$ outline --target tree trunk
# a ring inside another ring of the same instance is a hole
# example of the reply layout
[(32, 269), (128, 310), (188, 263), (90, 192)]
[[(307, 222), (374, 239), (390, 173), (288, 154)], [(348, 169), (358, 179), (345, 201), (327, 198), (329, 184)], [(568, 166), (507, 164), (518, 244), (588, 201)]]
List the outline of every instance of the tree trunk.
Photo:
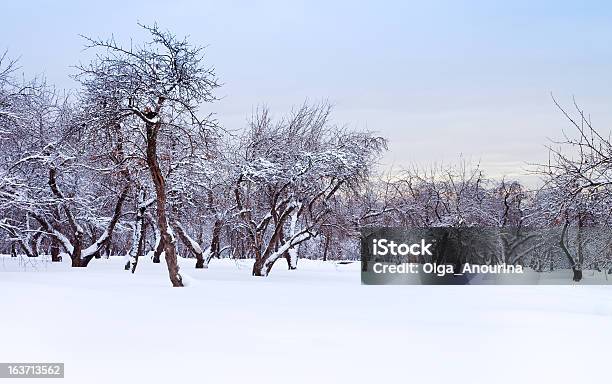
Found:
[(261, 253), (261, 252), (258, 247), (254, 247), (255, 262), (253, 266), (252, 275), (255, 276), (267, 276), (269, 269), (265, 272), (264, 269), (265, 259)]
[(54, 237), (52, 237), (51, 240), (50, 252), (51, 256), (51, 261), (54, 262), (61, 262), (62, 260), (61, 256), (60, 255), (60, 246), (58, 240)]
[(131, 272), (135, 274), (135, 270), (138, 263), (138, 256), (144, 252), (145, 245), (146, 231), (146, 225), (143, 216), (142, 220), (141, 225), (140, 239), (139, 240), (137, 252), (136, 252), (134, 264), (133, 264)]
[[(288, 265), (288, 270), (293, 270), (297, 269), (297, 265), (299, 248), (299, 244), (288, 249), (285, 255)], [(290, 225), (289, 232), (289, 238), (293, 237), (298, 231), (298, 218), (300, 209), (300, 205), (298, 205), (291, 215)]]
[(329, 248), (331, 233), (326, 236), (325, 237), (325, 242), (323, 256), (323, 261), (327, 261), (327, 256)]
[(182, 242), (189, 251), (191, 253), (196, 257), (196, 263), (195, 268), (200, 269), (207, 268), (205, 261), (204, 255), (205, 251), (203, 251), (199, 243), (198, 243), (192, 238), (188, 235), (180, 222), (176, 221), (174, 225), (176, 232)]
[(27, 255), (30, 257), (38, 257), (39, 255), (39, 246), (42, 239), (42, 228), (39, 228), (37, 232), (32, 236), (31, 247), (31, 253)]
[(290, 270), (296, 270), (297, 268), (298, 254), (298, 246), (295, 247), (290, 249), (286, 252), (285, 257), (287, 261), (289, 271)]
[(71, 256), (72, 263), (71, 264), (72, 267), (86, 267), (88, 263), (83, 263), (83, 259), (81, 257), (82, 246), (83, 234), (82, 232), (77, 230), (74, 236), (73, 245), (74, 243), (74, 250)]
[[(303, 242), (311, 238), (311, 233), (307, 232), (302, 232), (288, 239), (283, 242), (280, 247), (276, 247), (275, 251), (271, 253), (271, 248), (269, 244), (266, 251), (262, 253), (258, 252), (255, 263), (253, 267), (253, 276), (267, 276), (272, 268), (275, 262), (291, 249), (299, 245)], [(255, 247), (255, 251), (259, 250)], [(275, 241), (273, 239), (269, 241)]]
[(581, 281), (582, 277), (582, 271), (580, 267), (579, 267), (569, 251), (565, 243), (565, 239), (569, 225), (569, 220), (566, 219), (566, 221), (562, 230), (559, 244), (562, 250), (570, 262), (573, 273), (573, 281), (577, 282)]
[(267, 277), (272, 268), (275, 261), (271, 263), (266, 264), (266, 259), (262, 258), (258, 258), (255, 263), (253, 267), (252, 275), (254, 276)]
[[(91, 243), (94, 243), (98, 237), (97, 232), (95, 227), (91, 226)], [(99, 259), (101, 258), (100, 252), (96, 252), (94, 256), (94, 258)]]
[(96, 254), (93, 254), (93, 255), (83, 258), (81, 258), (81, 267), (87, 267), (91, 260), (94, 259), (94, 258)]
[(216, 219), (213, 227), (211, 243), (211, 249), (209, 257), (209, 260), (207, 260), (207, 264), (212, 258), (220, 258), (220, 254), (221, 250), (220, 245), (220, 236), (223, 225), (223, 221), (219, 219)]
[(158, 116), (158, 121), (154, 123), (146, 123), (147, 135), (147, 162), (155, 189), (157, 198), (156, 200), (157, 222), (164, 247), (165, 256), (170, 280), (174, 287), (183, 287), (183, 282), (179, 270), (175, 246), (175, 240), (170, 231), (166, 214), (166, 201), (165, 180), (157, 159), (157, 134), (161, 126)]
[(134, 273), (138, 262), (138, 258), (142, 251), (143, 238), (144, 236), (145, 222), (144, 222), (146, 206), (144, 205), (145, 193), (143, 189), (140, 189), (138, 195), (136, 207), (136, 215), (134, 223), (132, 238), (132, 243), (128, 255), (128, 260), (125, 266), (125, 270), (130, 270), (131, 266), (131, 272)]
[(583, 275), (582, 271), (584, 262), (583, 245), (583, 232), (584, 220), (581, 214), (578, 219), (577, 238), (577, 250), (578, 262), (576, 263), (576, 267), (573, 272), (573, 280), (577, 282), (582, 280)]
[(160, 259), (161, 255), (164, 251), (164, 242), (160, 234), (158, 234), (158, 238), (156, 244), (153, 254), (152, 261), (154, 263), (160, 263)]
[(142, 217), (140, 226), (139, 231), (136, 249), (135, 249), (133, 257), (130, 255), (130, 261), (126, 265), (126, 269), (129, 269), (130, 262), (131, 260), (131, 273), (134, 274), (138, 264), (139, 259), (139, 255), (141, 255), (144, 251), (145, 240), (146, 232), (146, 225)]
[(208, 267), (205, 263), (204, 258), (203, 258), (200, 253), (200, 256), (196, 258), (196, 262), (195, 267), (197, 269), (203, 269)]
[(152, 263), (160, 263), (160, 258), (164, 248), (163, 243), (159, 229), (155, 218), (147, 212), (146, 216), (154, 232), (154, 237), (155, 241), (153, 247)]

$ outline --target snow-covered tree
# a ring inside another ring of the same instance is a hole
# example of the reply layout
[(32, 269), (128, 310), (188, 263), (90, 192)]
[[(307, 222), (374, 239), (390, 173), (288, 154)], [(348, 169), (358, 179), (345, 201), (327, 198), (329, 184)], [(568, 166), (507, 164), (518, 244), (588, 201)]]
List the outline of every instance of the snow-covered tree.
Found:
[(243, 135), (238, 148), (234, 151), (235, 177), (234, 195), (241, 225), (249, 240), (250, 251), (255, 259), (252, 275), (266, 276), (279, 258), (286, 257), (290, 269), (296, 269), (299, 249), (301, 244), (317, 236), (330, 213), (332, 199), (347, 189), (368, 181), (374, 161), (386, 145), (385, 140), (365, 132), (352, 132), (335, 126), (329, 123), (330, 106), (324, 103), (312, 106), (306, 104), (284, 119), (274, 122), (266, 108), (258, 111)]
[(603, 235), (599, 231), (595, 231), (593, 227), (600, 227), (610, 223), (612, 203), (610, 199), (612, 188), (612, 144), (608, 135), (603, 134), (594, 128), (589, 118), (574, 100), (573, 106), (576, 112), (572, 115), (553, 98), (555, 104), (575, 130), (575, 135), (565, 135), (565, 139), (550, 146), (550, 162), (539, 167), (539, 172), (546, 183), (540, 194), (540, 203), (543, 214), (553, 226), (561, 226), (558, 243), (573, 270), (573, 281), (582, 280), (582, 270), (587, 263), (610, 268), (610, 258), (609, 245), (604, 245), (594, 252), (588, 252), (589, 256), (595, 254), (598, 262), (586, 260), (587, 234), (599, 233), (589, 243), (594, 243)]
[(168, 191), (176, 187), (168, 184), (169, 177), (178, 167), (189, 166), (204, 151), (214, 123), (208, 115), (200, 116), (200, 105), (215, 100), (213, 92), (218, 85), (213, 69), (206, 67), (204, 63), (203, 49), (162, 30), (155, 25), (151, 27), (142, 25), (150, 35), (150, 41), (140, 45), (122, 46), (113, 39), (107, 40), (88, 39), (88, 47), (97, 51), (97, 57), (89, 65), (81, 66), (78, 77), (84, 88), (84, 98), (93, 112), (115, 120), (122, 131), (121, 135), (130, 146), (129, 157), (145, 160), (156, 195), (156, 218), (171, 282), (175, 287), (183, 285), (177, 261), (175, 238), (168, 212)]

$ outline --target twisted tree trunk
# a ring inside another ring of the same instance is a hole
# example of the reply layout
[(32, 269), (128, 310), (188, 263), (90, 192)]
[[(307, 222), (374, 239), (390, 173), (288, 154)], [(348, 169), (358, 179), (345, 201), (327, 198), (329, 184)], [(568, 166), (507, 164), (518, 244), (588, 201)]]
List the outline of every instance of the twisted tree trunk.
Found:
[(579, 265), (571, 254), (565, 243), (565, 239), (569, 225), (569, 220), (566, 219), (562, 230), (560, 239), (559, 244), (562, 250), (568, 259), (570, 263), (573, 273), (573, 281), (578, 282), (582, 280), (582, 270), (580, 265)]
[(147, 144), (147, 148), (146, 152), (147, 158), (147, 162), (155, 189), (157, 198), (156, 200), (157, 222), (161, 237), (161, 242), (163, 244), (170, 281), (174, 287), (180, 287), (184, 286), (180, 275), (175, 246), (175, 240), (173, 235), (170, 230), (166, 213), (166, 202), (167, 200), (165, 188), (165, 180), (158, 162), (157, 155), (157, 135), (161, 126), (161, 122), (156, 113), (151, 121), (150, 119), (146, 122)]

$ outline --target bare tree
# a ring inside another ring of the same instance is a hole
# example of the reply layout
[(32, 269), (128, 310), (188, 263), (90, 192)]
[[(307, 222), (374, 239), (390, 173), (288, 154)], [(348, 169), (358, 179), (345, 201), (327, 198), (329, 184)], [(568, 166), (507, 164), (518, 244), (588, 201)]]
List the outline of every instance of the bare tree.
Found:
[[(156, 216), (172, 286), (183, 286), (177, 260), (174, 236), (168, 216), (167, 208), (168, 176), (179, 166), (188, 164), (206, 145), (211, 128), (214, 124), (209, 115), (205, 117), (199, 116), (198, 111), (201, 103), (214, 101), (213, 91), (218, 85), (213, 69), (204, 67), (203, 48), (191, 45), (186, 39), (180, 40), (170, 33), (162, 31), (155, 25), (151, 27), (142, 25), (152, 38), (149, 42), (138, 46), (123, 47), (113, 39), (103, 40), (88, 39), (88, 47), (101, 52), (90, 65), (80, 67), (79, 78), (84, 86), (86, 96), (90, 105), (104, 115), (111, 113), (119, 118), (125, 130), (124, 135), (134, 147), (135, 156), (144, 157), (156, 195)], [(160, 140), (164, 141), (164, 154), (159, 154)]]
[[(573, 271), (573, 281), (582, 280), (582, 270), (585, 264), (584, 249), (584, 235), (586, 227), (608, 223), (611, 213), (609, 198), (612, 187), (612, 144), (608, 136), (602, 134), (594, 128), (589, 118), (573, 99), (574, 114), (572, 114), (558, 103), (553, 96), (553, 101), (574, 129), (576, 135), (564, 135), (564, 139), (549, 146), (551, 160), (538, 168), (538, 173), (543, 176), (545, 183), (543, 189), (548, 197), (546, 209), (553, 223), (562, 226), (559, 244)], [(576, 241), (575, 252), (569, 245), (569, 237), (575, 225)], [(604, 253), (601, 248), (598, 253)]]
[(295, 269), (297, 262), (297, 253), (301, 244), (317, 236), (331, 211), (330, 201), (345, 189), (367, 181), (374, 160), (385, 147), (386, 143), (383, 139), (364, 132), (349, 132), (329, 124), (328, 119), (331, 108), (326, 104), (312, 106), (304, 105), (287, 118), (274, 123), (266, 109), (259, 111), (254, 117), (243, 137), (235, 159), (236, 175), (234, 190), (236, 205), (243, 229), (246, 233), (255, 261), (252, 274), (256, 276), (267, 276), (275, 262), (282, 257), (287, 257), (289, 269)]

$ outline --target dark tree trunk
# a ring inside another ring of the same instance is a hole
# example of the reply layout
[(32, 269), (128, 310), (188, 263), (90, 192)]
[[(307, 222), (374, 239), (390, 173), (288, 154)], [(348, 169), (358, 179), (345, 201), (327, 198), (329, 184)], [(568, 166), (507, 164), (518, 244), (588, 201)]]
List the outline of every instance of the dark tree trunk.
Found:
[[(92, 226), (91, 227), (91, 243), (94, 243), (98, 237), (96, 228)], [(95, 260), (96, 259), (100, 259), (101, 257), (100, 252), (96, 252), (94, 255)]]
[(214, 224), (212, 233), (211, 246), (211, 250), (209, 260), (213, 258), (220, 258), (220, 251), (221, 253), (220, 244), (220, 236), (223, 225), (223, 220), (217, 219)]
[(131, 272), (134, 273), (138, 264), (139, 256), (141, 254), (144, 252), (145, 245), (146, 231), (146, 225), (144, 219), (144, 214), (141, 220), (141, 221), (140, 239), (139, 237), (139, 239), (137, 251), (135, 256), (134, 257), (134, 262), (132, 266)]
[(51, 259), (52, 262), (61, 262), (62, 260), (61, 256), (60, 255), (60, 246), (58, 241), (54, 236), (53, 238), (52, 236), (50, 249)]
[(255, 263), (253, 267), (252, 275), (255, 276), (265, 277), (268, 276), (273, 266), (274, 262), (270, 263), (266, 266), (266, 260), (262, 258), (258, 258)]
[(72, 262), (71, 267), (87, 267), (88, 261), (86, 265), (81, 257), (82, 247), (83, 233), (76, 230), (73, 240), (74, 250), (71, 256)]
[(325, 240), (323, 256), (323, 261), (327, 261), (327, 256), (329, 248), (330, 239), (331, 235), (330, 234), (326, 236), (325, 235)]
[(562, 250), (568, 259), (571, 265), (573, 273), (573, 281), (577, 282), (581, 281), (582, 277), (582, 273), (581, 266), (576, 263), (565, 243), (565, 239), (569, 225), (569, 220), (566, 220), (563, 227), (559, 244)]
[(87, 267), (91, 260), (94, 259), (94, 258), (97, 253), (96, 253), (92, 255), (81, 259), (81, 266), (83, 267)]
[(286, 253), (285, 251), (284, 258), (286, 259), (288, 266), (288, 270), (296, 270), (297, 268), (297, 256), (294, 265), (291, 255), (289, 251), (287, 251)]
[(37, 232), (32, 236), (31, 247), (31, 253), (27, 255), (30, 257), (37, 257), (39, 256), (39, 252), (38, 248), (39, 244), (39, 239), (41, 238), (43, 229), (39, 227), (38, 232)]
[(196, 262), (195, 269), (202, 269), (206, 267), (203, 252), (200, 245), (195, 246), (192, 242), (195, 242), (185, 231), (181, 223), (177, 221), (174, 225), (175, 231), (185, 246), (196, 258)]
[(154, 263), (160, 263), (160, 259), (161, 255), (164, 250), (164, 242), (160, 235), (160, 237), (154, 250), (152, 261)]
[(286, 261), (287, 262), (288, 270), (291, 270), (296, 268), (292, 268), (291, 260), (290, 256), (288, 252), (285, 252), (283, 255), (283, 257)]
[(259, 259), (258, 261), (257, 258), (253, 266), (252, 273), (253, 276), (265, 276), (263, 273), (263, 260)]
[(152, 123), (147, 122), (146, 126), (147, 134), (147, 162), (155, 189), (157, 198), (156, 200), (157, 222), (162, 240), (164, 245), (165, 258), (167, 265), (170, 281), (174, 287), (182, 287), (183, 283), (179, 270), (174, 240), (169, 231), (166, 210), (166, 201), (165, 180), (158, 162), (157, 155), (157, 134), (161, 126), (161, 122)]
[(125, 270), (131, 270), (134, 274), (138, 263), (139, 255), (142, 255), (145, 233), (145, 216), (146, 206), (144, 205), (145, 193), (143, 189), (139, 189), (136, 207), (136, 218), (135, 216), (132, 238), (132, 243), (128, 254), (129, 258), (125, 266)]
[(577, 238), (577, 250), (578, 260), (577, 264), (573, 270), (573, 280), (577, 282), (581, 281), (583, 276), (582, 270), (584, 265), (583, 242), (583, 234), (584, 220), (581, 214), (578, 219)]
[(264, 270), (265, 259), (261, 253), (261, 252), (258, 247), (253, 247), (254, 254), (255, 258), (255, 262), (253, 266), (252, 275), (255, 276), (267, 276), (268, 273), (270, 269), (269, 267), (267, 271)]

